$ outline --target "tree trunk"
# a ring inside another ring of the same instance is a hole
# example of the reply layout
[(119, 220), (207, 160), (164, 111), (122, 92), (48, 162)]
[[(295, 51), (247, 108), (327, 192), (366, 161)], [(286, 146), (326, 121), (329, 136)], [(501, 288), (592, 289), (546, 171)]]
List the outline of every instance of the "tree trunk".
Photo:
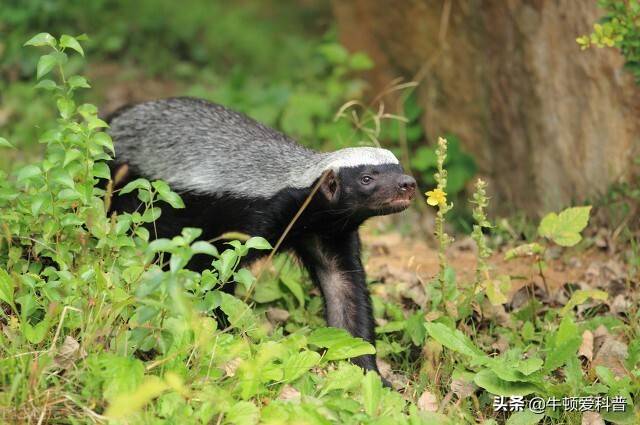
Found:
[(428, 141), (446, 133), (457, 134), (466, 149), (476, 157), (482, 174), (488, 178), (492, 188), (493, 204), (503, 213), (515, 207), (535, 215), (596, 196), (630, 172), (633, 157), (640, 154), (640, 89), (622, 67), (624, 60), (614, 49), (592, 49), (582, 52), (575, 41), (577, 36), (590, 32), (600, 13), (595, 0), (404, 0), (334, 0), (333, 8), (342, 41), (350, 50), (368, 52), (377, 67), (367, 75), (374, 94), (396, 77), (419, 79), (418, 102), (424, 108), (423, 123)]

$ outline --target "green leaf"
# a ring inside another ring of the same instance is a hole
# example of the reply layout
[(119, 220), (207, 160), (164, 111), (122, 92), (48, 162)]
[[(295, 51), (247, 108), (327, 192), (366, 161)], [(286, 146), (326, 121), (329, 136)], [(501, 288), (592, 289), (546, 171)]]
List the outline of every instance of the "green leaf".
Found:
[(94, 130), (98, 128), (106, 128), (110, 126), (105, 122), (105, 121), (94, 116), (89, 116), (86, 120), (88, 124), (88, 128), (91, 130)]
[(513, 395), (518, 396), (524, 396), (535, 392), (538, 390), (537, 386), (529, 382), (514, 382), (502, 380), (490, 369), (483, 369), (475, 375), (474, 380), (475, 384), (491, 393), (496, 395), (509, 396)]
[(220, 307), (224, 313), (228, 316), (229, 322), (238, 329), (243, 331), (247, 331), (255, 327), (257, 320), (251, 308), (241, 300), (229, 294), (220, 292), (221, 299), (221, 303)]
[(117, 395), (110, 404), (105, 413), (105, 416), (116, 419), (129, 416), (142, 408), (147, 404), (170, 388), (165, 381), (156, 376), (151, 375), (146, 377), (141, 385), (140, 385), (131, 393), (126, 393)]
[(231, 276), (234, 270), (238, 257), (235, 251), (230, 249), (226, 249), (228, 250), (223, 251), (219, 258), (212, 262), (213, 265), (219, 273), (219, 279), (223, 282), (227, 282)]
[(245, 268), (243, 268), (234, 273), (234, 281), (242, 285), (247, 292), (255, 280), (255, 278), (249, 270)]
[(321, 54), (330, 62), (334, 64), (342, 64), (346, 62), (349, 56), (349, 54), (345, 47), (338, 43), (326, 43), (319, 47)]
[(0, 268), (0, 300), (5, 302), (13, 306), (14, 297), (13, 299), (14, 293), (14, 285), (13, 281), (9, 275), (4, 269)]
[(72, 99), (64, 97), (60, 97), (57, 101), (57, 106), (62, 118), (67, 119), (73, 116), (76, 107), (75, 103)]
[(314, 331), (309, 335), (308, 342), (316, 346), (328, 348), (324, 358), (327, 360), (338, 360), (350, 358), (368, 354), (375, 354), (375, 348), (369, 343), (360, 338), (353, 337), (345, 329), (331, 328), (320, 328)]
[[(140, 190), (144, 190), (148, 191), (152, 188), (148, 180), (141, 178), (136, 179), (130, 182), (122, 188), (119, 192), (119, 194), (123, 195), (131, 192), (137, 189)], [(98, 133), (101, 134), (103, 133)]]
[(168, 185), (168, 184), (163, 181), (155, 181), (151, 184), (156, 190), (158, 195), (158, 199), (166, 202), (174, 208), (178, 209), (185, 208), (185, 204), (177, 193), (173, 192)]
[(97, 132), (92, 137), (92, 141), (99, 146), (102, 146), (113, 154), (115, 153), (113, 142), (111, 138), (107, 133), (103, 132)]
[(81, 153), (78, 149), (72, 148), (67, 150), (66, 149), (63, 163), (63, 167), (67, 167), (68, 164), (82, 157), (82, 151)]
[(51, 34), (42, 32), (34, 36), (23, 45), (26, 46), (43, 46), (48, 45), (52, 47), (56, 47), (56, 40)]
[(381, 380), (379, 375), (372, 371), (368, 371), (365, 376), (362, 382), (363, 399), (365, 411), (369, 416), (376, 416), (381, 403), (383, 389)]
[(208, 242), (204, 241), (195, 241), (191, 246), (191, 248), (195, 254), (204, 254), (216, 257), (219, 255), (218, 251), (215, 246)]
[(110, 170), (108, 166), (105, 162), (96, 162), (93, 166), (93, 176), (98, 178), (107, 179), (107, 180), (111, 178), (111, 175)]
[(64, 34), (63, 34), (60, 39), (60, 46), (67, 48), (71, 48), (79, 53), (83, 56), (84, 56), (84, 52), (80, 44), (77, 40), (77, 39), (71, 36)]
[(430, 336), (444, 346), (452, 350), (471, 357), (474, 358), (481, 357), (485, 357), (485, 355), (481, 350), (477, 348), (469, 338), (460, 331), (456, 329), (452, 329), (443, 324), (434, 322), (426, 322), (425, 326)]
[(265, 303), (272, 302), (283, 297), (283, 293), (280, 287), (278, 280), (272, 279), (262, 282), (256, 286), (252, 297), (255, 302), (261, 303)]
[(565, 364), (568, 359), (575, 356), (582, 342), (582, 338), (578, 328), (571, 317), (568, 315), (563, 318), (557, 331), (549, 339), (546, 347), (547, 353), (545, 361), (545, 371), (550, 372)]
[(85, 77), (75, 75), (70, 77), (67, 81), (70, 87), (73, 88), (90, 88), (90, 86)]
[(239, 401), (232, 406), (227, 412), (225, 418), (225, 423), (227, 422), (236, 425), (254, 425), (258, 423), (259, 415), (259, 410), (252, 402), (246, 401)]
[(163, 252), (171, 252), (175, 248), (175, 244), (171, 240), (164, 238), (160, 238), (154, 240), (148, 245), (147, 250), (152, 253)]
[(502, 275), (497, 278), (493, 279), (489, 279), (482, 284), (485, 289), (487, 297), (490, 303), (495, 306), (499, 305), (504, 304), (508, 301), (507, 294), (509, 291), (511, 286), (510, 277), (506, 275)]
[(286, 273), (282, 272), (280, 276), (280, 280), (291, 292), (295, 297), (299, 303), (300, 307), (304, 307), (305, 304), (304, 291), (300, 283), (299, 278), (291, 273)]
[(36, 84), (35, 88), (39, 89), (52, 90), (57, 89), (58, 85), (54, 82), (50, 80), (41, 80)]
[(46, 335), (50, 328), (50, 322), (46, 317), (44, 320), (40, 321), (37, 325), (33, 326), (26, 321), (22, 322), (21, 328), (24, 335), (27, 340), (33, 344), (38, 344), (43, 341)]
[(14, 146), (6, 139), (2, 137), (0, 137), (0, 147), (5, 147), (14, 148)]
[(60, 170), (54, 174), (53, 175), (52, 181), (56, 183), (71, 189), (75, 189), (75, 184), (73, 179), (69, 173), (64, 170)]
[(338, 360), (347, 359), (370, 354), (375, 354), (376, 351), (374, 346), (366, 341), (360, 338), (351, 337), (351, 339), (342, 341), (333, 345), (326, 353), (324, 358), (327, 360)]
[(608, 293), (604, 291), (600, 290), (595, 290), (576, 290), (572, 295), (570, 299), (562, 309), (560, 313), (561, 316), (564, 316), (572, 310), (576, 306), (584, 303), (590, 298), (596, 300), (600, 300), (605, 301), (608, 297)]
[(333, 390), (348, 390), (359, 386), (363, 378), (363, 370), (357, 366), (344, 362), (339, 362), (336, 370), (331, 371), (327, 374), (321, 394), (325, 394)]
[(272, 249), (271, 245), (267, 240), (262, 237), (251, 237), (245, 244), (246, 247), (252, 249), (265, 250)]
[(318, 353), (311, 351), (302, 351), (294, 354), (289, 357), (283, 362), (284, 378), (285, 381), (292, 381), (298, 378), (308, 371), (312, 367), (316, 365), (320, 362), (321, 357)]
[(419, 311), (407, 318), (406, 323), (406, 332), (410, 337), (414, 345), (421, 347), (423, 346), (427, 333), (424, 325), (425, 323), (424, 314), (420, 311)]
[(550, 239), (561, 246), (573, 246), (581, 240), (580, 232), (586, 227), (588, 223), (591, 206), (584, 206), (582, 207), (575, 207), (566, 209), (559, 214), (551, 213), (544, 217), (540, 223), (538, 230), (539, 235)]
[(352, 70), (359, 71), (368, 70), (374, 67), (374, 62), (370, 59), (368, 55), (362, 52), (355, 52), (351, 57), (349, 61), (349, 65)]
[(38, 80), (50, 72), (53, 68), (58, 62), (58, 60), (56, 56), (52, 54), (48, 54), (40, 57), (40, 58), (37, 64), (37, 78)]
[(545, 413), (535, 413), (530, 410), (523, 410), (525, 411), (516, 412), (511, 415), (506, 422), (506, 425), (533, 425), (537, 424), (545, 417)]
[(41, 176), (41, 170), (38, 166), (34, 165), (28, 165), (18, 170), (16, 176), (17, 182), (21, 182), (25, 180), (30, 179), (36, 176)]

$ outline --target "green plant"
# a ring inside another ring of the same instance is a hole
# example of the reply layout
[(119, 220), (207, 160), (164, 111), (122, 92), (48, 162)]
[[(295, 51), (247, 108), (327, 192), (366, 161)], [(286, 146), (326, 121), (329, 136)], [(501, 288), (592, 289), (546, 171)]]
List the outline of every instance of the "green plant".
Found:
[(436, 220), (435, 235), (438, 241), (438, 249), (439, 269), (438, 280), (441, 288), (444, 288), (445, 282), (445, 273), (447, 268), (446, 253), (446, 249), (452, 240), (445, 230), (445, 214), (453, 208), (453, 204), (447, 204), (447, 194), (445, 191), (447, 187), (447, 170), (443, 167), (447, 156), (447, 140), (443, 138), (439, 138), (436, 151), (437, 165), (437, 172), (433, 175), (437, 183), (436, 188), (431, 191), (426, 192), (427, 202), (429, 205), (437, 207)]
[(606, 47), (615, 47), (620, 50), (626, 61), (625, 66), (636, 78), (636, 82), (640, 85), (640, 0), (598, 0), (598, 6), (607, 12), (599, 23), (594, 24), (594, 30), (591, 34), (580, 36), (576, 40), (583, 50), (595, 46), (599, 48)]
[[(44, 158), (0, 178), (0, 411), (2, 421), (45, 421), (49, 423), (125, 421), (129, 423), (167, 422), (253, 424), (258, 423), (356, 423), (385, 420), (400, 424), (449, 423), (442, 415), (423, 413), (396, 392), (383, 388), (379, 376), (340, 360), (375, 352), (372, 345), (339, 329), (292, 326), (287, 333), (264, 318), (264, 310), (253, 308), (240, 299), (218, 289), (231, 278), (246, 292), (256, 280), (248, 270), (238, 268), (239, 261), (251, 249), (272, 249), (262, 237), (232, 242), (221, 252), (208, 242), (197, 240), (201, 230), (188, 228), (172, 239), (153, 239), (153, 222), (162, 214), (158, 200), (175, 208), (183, 207), (180, 197), (161, 181), (134, 180), (118, 193), (136, 192), (143, 205), (136, 213), (107, 216), (106, 209), (113, 189), (97, 185), (99, 179), (109, 179), (108, 160), (114, 148), (93, 105), (76, 105), (75, 91), (89, 85), (82, 75), (70, 75), (64, 67), (71, 50), (82, 54), (81, 38), (40, 33), (26, 44), (49, 49), (38, 61), (39, 87), (50, 91), (58, 108), (58, 120), (42, 137)], [(315, 302), (303, 294), (300, 270), (279, 258), (275, 264), (283, 273), (276, 278), (273, 301), (291, 303), (293, 312)], [(184, 269), (193, 254), (210, 256), (211, 268), (201, 274)], [(228, 316), (228, 326), (222, 330), (209, 314), (218, 307)], [(269, 293), (256, 290), (252, 297), (266, 303)], [(9, 140), (0, 137), (0, 149), (15, 149)]]

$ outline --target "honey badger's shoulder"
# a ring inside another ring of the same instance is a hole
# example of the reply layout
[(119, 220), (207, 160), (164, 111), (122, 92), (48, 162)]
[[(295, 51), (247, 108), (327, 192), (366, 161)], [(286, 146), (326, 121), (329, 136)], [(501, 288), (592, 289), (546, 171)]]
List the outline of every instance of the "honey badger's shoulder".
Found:
[(242, 114), (203, 100), (190, 98), (171, 98), (138, 104), (116, 113), (110, 120), (110, 133), (115, 142), (117, 161), (126, 163), (141, 174), (154, 179), (164, 179), (177, 191), (188, 191), (211, 194), (225, 192), (232, 187), (235, 193), (243, 195), (271, 195), (274, 182), (288, 182), (290, 170), (299, 173), (303, 171), (300, 164), (310, 164), (315, 153), (302, 147), (281, 133), (267, 127)]

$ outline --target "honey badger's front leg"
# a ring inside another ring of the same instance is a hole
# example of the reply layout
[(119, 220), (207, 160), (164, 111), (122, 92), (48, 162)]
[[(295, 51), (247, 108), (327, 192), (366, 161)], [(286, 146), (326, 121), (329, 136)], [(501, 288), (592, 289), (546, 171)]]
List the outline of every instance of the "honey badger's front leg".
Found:
[[(346, 329), (354, 336), (362, 338), (375, 345), (374, 322), (370, 297), (366, 285), (365, 274), (360, 255), (360, 243), (358, 231), (352, 231), (341, 235), (322, 236), (315, 235), (305, 240), (296, 250), (310, 274), (313, 280), (320, 288), (324, 297), (326, 319), (329, 326)], [(352, 359), (352, 362), (367, 370), (378, 371), (375, 355), (364, 355)]]

